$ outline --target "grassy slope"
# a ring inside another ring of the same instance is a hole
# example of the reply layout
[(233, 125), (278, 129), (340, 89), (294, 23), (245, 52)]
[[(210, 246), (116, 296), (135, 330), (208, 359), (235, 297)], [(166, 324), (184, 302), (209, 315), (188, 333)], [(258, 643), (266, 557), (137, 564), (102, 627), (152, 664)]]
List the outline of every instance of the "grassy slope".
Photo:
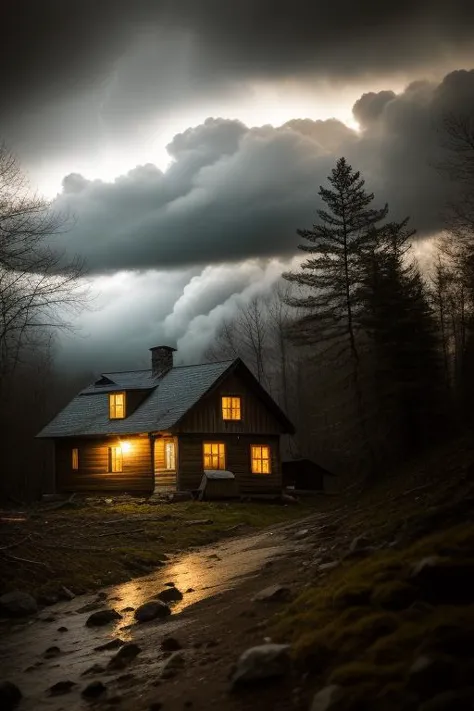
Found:
[[(456, 598), (461, 588), (461, 598), (466, 590), (465, 567), (474, 575), (474, 491), (472, 483), (474, 464), (474, 442), (468, 437), (438, 449), (403, 472), (367, 491), (347, 499), (328, 519), (334, 527), (333, 539), (341, 538), (332, 556), (337, 558), (348, 549), (348, 543), (355, 535), (364, 534), (380, 549), (366, 556), (345, 558), (340, 566), (328, 574), (311, 573), (305, 591), (277, 617), (271, 632), (274, 638), (292, 642), (297, 667), (306, 677), (306, 709), (314, 692), (328, 684), (337, 684), (343, 688), (342, 699), (330, 710), (421, 709), (420, 703), (433, 703), (433, 709), (471, 708), (470, 704), (457, 706), (441, 693), (451, 689), (463, 690), (474, 681), (474, 664), (469, 660), (474, 644), (474, 582), (466, 584), (470, 592), (461, 602)], [(414, 563), (433, 555), (439, 556), (443, 571), (437, 582), (422, 584), (411, 577)], [(415, 682), (409, 671), (415, 659), (424, 654), (436, 661), (436, 667)]]
[[(85, 502), (56, 510), (43, 506), (25, 513), (24, 520), (5, 522), (1, 525), (3, 550), (0, 549), (0, 569), (1, 593), (18, 588), (36, 595), (57, 592), (63, 584), (78, 594), (147, 573), (166, 559), (167, 554), (215, 541), (225, 536), (236, 535), (307, 515), (313, 510), (310, 503), (293, 506), (266, 504), (185, 503), (148, 505), (115, 499), (113, 506), (102, 503)], [(200, 525), (186, 525), (191, 520), (208, 520)], [(23, 518), (10, 512), (5, 518)]]

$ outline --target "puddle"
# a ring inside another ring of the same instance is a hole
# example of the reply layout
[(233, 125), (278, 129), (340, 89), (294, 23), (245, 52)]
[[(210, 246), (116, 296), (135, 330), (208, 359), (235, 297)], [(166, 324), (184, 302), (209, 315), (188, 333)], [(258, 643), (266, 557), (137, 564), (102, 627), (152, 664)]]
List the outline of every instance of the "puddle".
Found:
[[(110, 687), (123, 672), (108, 672), (89, 677), (80, 675), (94, 664), (105, 665), (116, 650), (97, 652), (94, 648), (114, 638), (136, 642), (144, 649), (139, 658), (148, 671), (150, 666), (159, 662), (159, 646), (161, 638), (192, 622), (199, 614), (199, 608), (193, 605), (235, 587), (240, 579), (256, 573), (268, 559), (273, 559), (289, 548), (288, 539), (281, 533), (263, 532), (252, 536), (229, 540), (178, 556), (153, 573), (119, 585), (104, 588), (107, 598), (98, 609), (111, 607), (121, 613), (123, 618), (102, 628), (85, 628), (85, 622), (91, 612), (77, 613), (80, 608), (96, 599), (97, 594), (80, 596), (71, 601), (62, 602), (44, 609), (40, 614), (24, 622), (1, 621), (0, 665), (3, 679), (17, 684), (24, 697), (21, 704), (22, 711), (47, 709), (54, 711), (84, 709), (86, 702), (81, 699), (80, 692), (90, 681), (100, 678)], [(173, 605), (173, 614), (164, 620), (140, 625), (134, 624), (133, 611), (123, 612), (124, 608), (131, 607), (135, 608), (162, 590), (167, 582), (173, 582), (183, 593), (183, 600)], [(49, 697), (47, 690), (58, 681), (71, 681), (75, 683), (72, 692), (63, 696)], [(44, 658), (45, 649), (57, 645), (61, 651), (55, 658)], [(67, 631), (58, 632), (60, 627), (66, 627)]]

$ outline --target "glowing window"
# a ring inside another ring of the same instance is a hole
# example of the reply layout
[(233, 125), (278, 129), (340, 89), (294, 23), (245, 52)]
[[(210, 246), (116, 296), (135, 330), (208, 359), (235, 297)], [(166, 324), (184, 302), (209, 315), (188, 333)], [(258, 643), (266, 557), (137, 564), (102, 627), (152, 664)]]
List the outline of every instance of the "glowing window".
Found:
[(204, 469), (225, 469), (225, 443), (216, 443), (203, 443), (203, 457)]
[(108, 468), (109, 472), (113, 473), (122, 472), (123, 470), (123, 459), (122, 450), (120, 446), (109, 447), (108, 454)]
[(251, 471), (255, 474), (271, 474), (271, 461), (270, 446), (252, 445), (251, 448)]
[(232, 396), (223, 396), (222, 399), (222, 415), (224, 420), (241, 420), (241, 398)]
[(111, 393), (109, 396), (109, 419), (121, 419), (125, 418), (125, 395), (124, 391), (119, 393)]
[(73, 448), (72, 451), (72, 469), (74, 470), (78, 470), (79, 468), (79, 452), (78, 448)]

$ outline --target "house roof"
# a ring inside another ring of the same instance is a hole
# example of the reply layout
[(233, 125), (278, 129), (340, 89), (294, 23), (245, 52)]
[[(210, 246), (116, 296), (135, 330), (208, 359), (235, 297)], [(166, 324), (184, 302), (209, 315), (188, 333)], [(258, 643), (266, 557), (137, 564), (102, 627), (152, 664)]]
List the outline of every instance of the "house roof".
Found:
[[(242, 368), (244, 374), (250, 376), (255, 382), (265, 403), (289, 431), (293, 431), (293, 426), (271, 397), (256, 380), (240, 359), (188, 366), (175, 366), (161, 377), (155, 377), (150, 370), (103, 373), (99, 379), (84, 389), (38, 433), (37, 437), (42, 438), (106, 435), (128, 435), (146, 432), (163, 431), (170, 429), (211, 389), (219, 383), (229, 372), (237, 367)], [(150, 391), (146, 398), (131, 415), (122, 420), (109, 420), (109, 399), (104, 394), (119, 390), (139, 390)]]

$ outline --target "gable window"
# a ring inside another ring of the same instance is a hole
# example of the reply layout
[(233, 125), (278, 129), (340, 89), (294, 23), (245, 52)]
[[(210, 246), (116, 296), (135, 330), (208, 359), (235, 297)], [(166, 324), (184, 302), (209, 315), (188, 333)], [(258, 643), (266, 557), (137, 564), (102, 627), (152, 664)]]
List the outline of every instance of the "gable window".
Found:
[(222, 399), (222, 416), (224, 420), (241, 420), (241, 398), (237, 396), (223, 396)]
[(78, 448), (73, 448), (72, 451), (72, 461), (71, 459), (72, 470), (78, 470), (79, 468), (79, 452)]
[(109, 394), (109, 419), (121, 419), (125, 418), (125, 392), (118, 392)]
[(225, 470), (225, 443), (209, 442), (205, 442), (203, 445), (203, 462), (205, 470), (220, 469)]
[(255, 474), (271, 474), (271, 456), (270, 447), (266, 445), (251, 445), (251, 471)]
[(123, 471), (123, 461), (122, 448), (119, 446), (115, 446), (113, 447), (109, 447), (108, 452), (108, 471), (111, 473), (118, 473)]

